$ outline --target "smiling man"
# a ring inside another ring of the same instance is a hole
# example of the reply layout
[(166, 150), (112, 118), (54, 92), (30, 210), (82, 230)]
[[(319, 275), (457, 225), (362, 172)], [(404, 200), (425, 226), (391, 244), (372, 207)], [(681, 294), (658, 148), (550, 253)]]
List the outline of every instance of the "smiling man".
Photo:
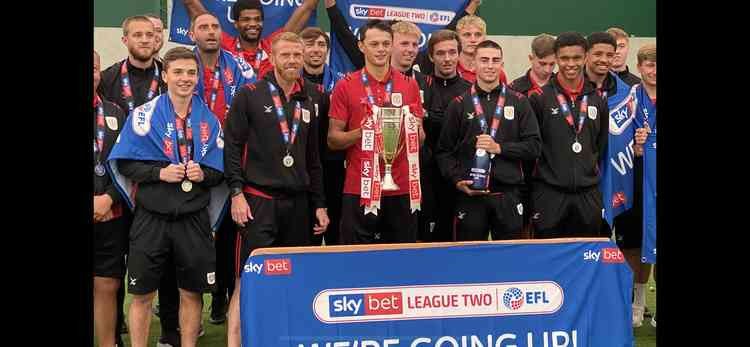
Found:
[[(221, 129), (219, 122), (201, 100), (193, 95), (198, 73), (197, 59), (191, 51), (180, 47), (169, 50), (164, 58), (165, 72), (163, 76), (169, 92), (135, 109), (128, 119), (109, 157), (108, 164), (115, 177), (115, 182), (130, 206), (136, 206), (133, 224), (131, 228), (128, 261), (128, 292), (134, 296), (128, 314), (132, 346), (145, 347), (149, 334), (151, 304), (167, 267), (175, 267), (180, 300), (179, 319), (182, 346), (191, 347), (196, 345), (201, 317), (201, 294), (212, 289), (215, 283), (215, 252), (211, 232), (213, 212), (223, 208), (210, 202), (212, 195), (220, 194), (215, 188), (221, 183), (223, 171)], [(138, 194), (132, 197), (136, 184)]]
[[(348, 75), (337, 84), (331, 97), (330, 122), (328, 133), (328, 146), (335, 150), (346, 150), (347, 167), (342, 206), (341, 238), (342, 244), (415, 242), (417, 235), (417, 212), (421, 199), (419, 172), (419, 144), (424, 138), (424, 133), (421, 129), (422, 107), (417, 83), (390, 66), (393, 32), (388, 23), (380, 20), (370, 20), (360, 28), (359, 50), (365, 55), (365, 67)], [(400, 138), (392, 165), (393, 179), (398, 188), (380, 192), (380, 179), (385, 167), (381, 146), (373, 146), (375, 141), (382, 142), (384, 136), (375, 134), (374, 125), (376, 121), (373, 116), (377, 107), (399, 107), (406, 115), (403, 125), (399, 130)], [(406, 137), (413, 141), (404, 141)], [(406, 106), (411, 114), (406, 113)]]
[(616, 43), (613, 37), (609, 34), (605, 32), (594, 32), (587, 37), (588, 49), (586, 55), (586, 60), (584, 76), (596, 85), (596, 92), (605, 100), (616, 92), (616, 84), (613, 75), (610, 74), (610, 68), (615, 57)]
[(584, 78), (583, 72), (587, 57), (588, 43), (581, 34), (567, 31), (557, 37), (554, 47), (559, 71), (542, 90), (542, 94), (535, 94), (530, 97), (530, 102), (538, 121), (543, 144), (541, 156), (535, 167), (531, 197), (532, 205), (532, 222), (535, 228), (535, 238), (578, 237), (599, 237), (602, 220), (602, 195), (598, 187), (600, 176), (598, 164), (606, 148), (608, 139), (609, 109), (605, 100), (597, 94), (595, 85)]
[[(324, 233), (329, 223), (323, 190), (322, 173), (318, 140), (319, 117), (313, 100), (320, 100), (320, 87), (304, 80), (300, 74), (303, 64), (303, 42), (297, 34), (286, 31), (273, 38), (271, 60), (274, 70), (257, 83), (245, 85), (238, 93), (229, 112), (228, 120), (225, 126), (227, 147), (225, 152), (226, 178), (231, 189), (231, 217), (239, 227), (236, 258), (238, 260), (234, 291), (230, 302), (227, 346), (240, 347), (240, 270), (253, 250), (260, 247), (309, 246), (313, 235)], [(314, 217), (309, 214), (312, 208)]]
[[(236, 0), (230, 11), (230, 17), (239, 35), (235, 38), (223, 31), (221, 37), (221, 47), (235, 55), (241, 57), (254, 68), (258, 78), (262, 78), (265, 74), (273, 70), (269, 57), (273, 37), (282, 32), (300, 32), (317, 6), (319, 0), (304, 0), (301, 6), (296, 9), (283, 27), (272, 33), (265, 38), (261, 38), (263, 32), (264, 20), (263, 6), (260, 0)], [(191, 19), (200, 14), (208, 12), (203, 5), (200, 0), (182, 0)]]

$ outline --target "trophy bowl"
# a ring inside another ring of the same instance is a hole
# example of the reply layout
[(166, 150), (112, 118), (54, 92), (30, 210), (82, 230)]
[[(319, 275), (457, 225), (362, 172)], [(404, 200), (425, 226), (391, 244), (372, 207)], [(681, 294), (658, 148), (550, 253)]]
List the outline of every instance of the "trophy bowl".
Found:
[(383, 135), (383, 148), (382, 153), (385, 164), (385, 173), (383, 178), (382, 191), (389, 191), (398, 190), (399, 186), (394, 181), (392, 175), (392, 164), (398, 154), (400, 148), (403, 116), (402, 109), (398, 107), (379, 107), (378, 121)]

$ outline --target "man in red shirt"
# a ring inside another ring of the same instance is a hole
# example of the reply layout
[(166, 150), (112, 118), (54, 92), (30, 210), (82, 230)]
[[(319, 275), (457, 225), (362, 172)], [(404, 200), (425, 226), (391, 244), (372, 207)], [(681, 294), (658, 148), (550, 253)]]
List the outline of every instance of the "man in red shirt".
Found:
[[(360, 29), (359, 48), (365, 55), (365, 67), (348, 75), (336, 84), (331, 97), (330, 122), (327, 141), (332, 150), (346, 150), (347, 169), (342, 202), (341, 244), (415, 242), (417, 233), (417, 216), (415, 212), (420, 209), (421, 194), (419, 176), (419, 148), (425, 136), (421, 128), (423, 113), (417, 82), (394, 69), (390, 65), (393, 36), (391, 27), (382, 20), (370, 20)], [(381, 181), (386, 182), (385, 167), (380, 145), (383, 141), (380, 129), (373, 117), (380, 107), (400, 107), (404, 113), (398, 149), (392, 165), (392, 177), (398, 189), (381, 191)]]
[[(472, 83), (476, 82), (476, 73), (475, 58), (476, 48), (479, 43), (486, 40), (486, 23), (482, 18), (475, 15), (467, 15), (460, 19), (455, 27), (459, 37), (462, 49), (459, 56), (459, 61), (457, 67), (458, 74), (464, 79)], [(504, 71), (501, 66), (499, 77), (499, 81), (503, 84), (507, 84), (507, 78)]]
[[(260, 0), (237, 0), (231, 9), (230, 16), (239, 35), (235, 38), (223, 31), (221, 35), (221, 47), (236, 56), (241, 57), (252, 66), (256, 73), (258, 79), (262, 78), (266, 73), (273, 70), (269, 57), (273, 37), (279, 33), (287, 31), (298, 33), (304, 28), (312, 12), (316, 10), (319, 0), (304, 0), (301, 6), (296, 9), (283, 27), (261, 40), (263, 25), (263, 8)], [(198, 15), (208, 12), (199, 0), (182, 0), (191, 20)]]

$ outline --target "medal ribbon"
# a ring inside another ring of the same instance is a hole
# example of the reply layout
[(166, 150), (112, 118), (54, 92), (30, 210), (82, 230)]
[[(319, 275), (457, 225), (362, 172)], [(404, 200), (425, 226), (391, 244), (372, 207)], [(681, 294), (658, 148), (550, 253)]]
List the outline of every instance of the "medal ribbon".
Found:
[(192, 159), (193, 146), (192, 139), (192, 128), (190, 119), (190, 115), (192, 108), (192, 102), (191, 102), (186, 116), (184, 119), (176, 115), (175, 119), (176, 123), (177, 140), (179, 148), (179, 157), (177, 158), (178, 162), (185, 164)]
[[(253, 69), (258, 73), (259, 73), (260, 65), (264, 51), (258, 46), (256, 54), (256, 58), (252, 65)], [(243, 50), (241, 46), (239, 37), (237, 37), (235, 43), (235, 47), (238, 54), (240, 56), (243, 51)]]
[[(501, 93), (498, 98), (490, 129), (490, 136), (494, 139), (498, 129), (500, 128), (500, 118), (503, 111), (506, 98), (506, 87), (503, 83)], [(484, 112), (476, 92), (476, 85), (472, 85), (471, 90), (471, 99), (474, 106), (476, 117), (479, 120), (481, 129), (483, 134), (487, 134), (487, 122), (484, 116)]]
[[(120, 70), (121, 77), (122, 91), (122, 95), (126, 102), (128, 106), (128, 112), (131, 113), (135, 107), (134, 102), (132, 90), (130, 83), (129, 78), (127, 67), (127, 57), (121, 64), (121, 72)], [(154, 62), (154, 76), (152, 80), (146, 97), (149, 102), (156, 94), (158, 90), (158, 82), (160, 75), (158, 66)]]
[(103, 103), (99, 96), (95, 94), (96, 114), (96, 137), (94, 141), (94, 153), (97, 166), (101, 164), (101, 157), (103, 150), (103, 145), (105, 130), (105, 121), (104, 116)]
[(294, 143), (299, 129), (301, 110), (301, 104), (298, 100), (296, 102), (292, 125), (291, 134), (278, 90), (270, 81), (268, 84), (273, 101), (282, 136), (282, 139), (286, 147), (287, 155), (290, 151), (291, 147)]
[(582, 130), (583, 125), (585, 121), (588, 106), (587, 95), (584, 95), (580, 107), (578, 114), (578, 124), (577, 129), (574, 123), (574, 119), (572, 115), (571, 110), (568, 104), (566, 98), (562, 94), (558, 92), (557, 95), (558, 102), (561, 106), (561, 110), (564, 116), (566, 121), (572, 129), (575, 135), (577, 141), (579, 135)]

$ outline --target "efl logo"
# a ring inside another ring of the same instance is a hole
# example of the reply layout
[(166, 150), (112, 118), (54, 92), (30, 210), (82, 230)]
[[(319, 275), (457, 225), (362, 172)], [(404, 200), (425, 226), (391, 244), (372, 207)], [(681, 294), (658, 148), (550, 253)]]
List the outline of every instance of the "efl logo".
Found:
[(402, 292), (383, 292), (381, 293), (355, 294), (337, 295), (329, 295), (329, 311), (330, 317), (345, 317), (371, 315), (395, 315), (403, 313)]
[(287, 275), (291, 274), (292, 270), (292, 264), (290, 258), (286, 258), (282, 259), (266, 259), (264, 262), (264, 275)]
[(617, 192), (613, 195), (612, 202), (612, 208), (616, 208), (626, 203), (627, 199), (624, 192), (620, 191), (621, 192)]
[(621, 252), (619, 248), (602, 248), (602, 263), (624, 263), (624, 258), (623, 253)]
[(521, 309), (524, 304), (531, 305), (541, 305), (550, 304), (550, 300), (548, 296), (547, 290), (528, 290), (524, 291), (516, 287), (514, 287), (505, 291), (503, 295), (503, 303), (506, 308), (515, 311)]

